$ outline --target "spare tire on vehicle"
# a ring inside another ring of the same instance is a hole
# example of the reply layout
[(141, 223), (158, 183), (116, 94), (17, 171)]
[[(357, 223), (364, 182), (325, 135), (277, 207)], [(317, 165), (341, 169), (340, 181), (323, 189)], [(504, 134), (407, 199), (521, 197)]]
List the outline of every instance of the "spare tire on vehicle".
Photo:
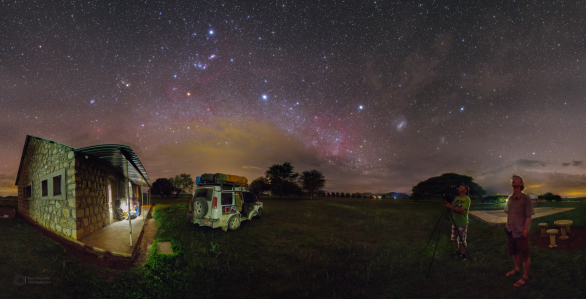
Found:
[(198, 197), (194, 199), (193, 204), (193, 216), (196, 218), (204, 218), (207, 213), (208, 209), (208, 204), (205, 198), (202, 197)]

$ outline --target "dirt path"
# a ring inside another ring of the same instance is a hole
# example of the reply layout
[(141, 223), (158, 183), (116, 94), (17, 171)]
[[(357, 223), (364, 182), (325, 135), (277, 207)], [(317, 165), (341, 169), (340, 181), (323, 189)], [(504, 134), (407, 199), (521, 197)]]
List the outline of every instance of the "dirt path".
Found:
[(140, 246), (138, 249), (138, 253), (133, 263), (133, 267), (141, 266), (145, 264), (149, 257), (153, 241), (157, 231), (157, 226), (155, 218), (149, 218), (147, 224), (145, 224), (143, 237), (141, 241)]

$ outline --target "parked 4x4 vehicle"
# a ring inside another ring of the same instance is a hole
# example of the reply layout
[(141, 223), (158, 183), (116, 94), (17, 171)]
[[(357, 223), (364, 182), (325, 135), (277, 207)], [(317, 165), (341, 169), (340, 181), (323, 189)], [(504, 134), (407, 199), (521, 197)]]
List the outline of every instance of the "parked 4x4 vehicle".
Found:
[(225, 231), (229, 230), (236, 231), (240, 226), (241, 221), (250, 220), (254, 217), (261, 217), (263, 206), (263, 202), (257, 202), (252, 193), (246, 191), (244, 187), (240, 186), (236, 183), (223, 181), (214, 181), (198, 184), (192, 195), (189, 205), (189, 211), (187, 215), (190, 222), (203, 226), (215, 228), (221, 227)]

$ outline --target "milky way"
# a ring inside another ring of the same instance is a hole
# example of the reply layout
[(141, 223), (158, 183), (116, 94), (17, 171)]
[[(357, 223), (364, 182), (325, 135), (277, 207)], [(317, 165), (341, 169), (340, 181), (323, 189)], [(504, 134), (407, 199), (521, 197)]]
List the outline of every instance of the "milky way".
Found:
[(181, 173), (225, 172), (258, 177), (272, 164), (289, 161), (300, 171), (316, 168), (323, 171), (328, 181), (325, 190), (351, 192), (407, 192), (420, 181), (449, 171), (471, 176), (490, 192), (509, 192), (508, 181), (514, 172), (526, 176), (529, 193), (553, 192), (565, 196), (583, 196), (586, 192), (585, 164), (586, 66), (586, 5), (580, 1), (530, 4), (508, 1), (489, 3), (462, 1), (319, 1), (224, 1), (127, 1), (13, 2), (0, 3), (0, 149), (3, 153), (0, 168), (0, 195), (16, 194), (14, 183), (26, 134), (51, 139), (76, 147), (107, 143), (126, 144), (138, 153), (151, 179)]

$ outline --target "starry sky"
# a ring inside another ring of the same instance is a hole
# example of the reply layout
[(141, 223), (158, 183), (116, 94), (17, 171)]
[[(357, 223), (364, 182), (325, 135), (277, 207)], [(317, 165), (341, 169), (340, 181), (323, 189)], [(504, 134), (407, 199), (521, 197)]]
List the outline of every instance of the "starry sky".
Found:
[(239, 174), (255, 180), (271, 165), (290, 161), (298, 172), (315, 168), (324, 172), (327, 192), (410, 192), (419, 181), (448, 172), (470, 175), (489, 193), (510, 193), (510, 177), (514, 173), (524, 176), (529, 194), (551, 192), (567, 197), (586, 196), (586, 20), (586, 3), (580, 1), (117, 1), (0, 1), (0, 196), (16, 195), (15, 182), (26, 134), (51, 139), (77, 148), (100, 144), (125, 144), (137, 153), (152, 180), (187, 172), (194, 177), (206, 172)]

